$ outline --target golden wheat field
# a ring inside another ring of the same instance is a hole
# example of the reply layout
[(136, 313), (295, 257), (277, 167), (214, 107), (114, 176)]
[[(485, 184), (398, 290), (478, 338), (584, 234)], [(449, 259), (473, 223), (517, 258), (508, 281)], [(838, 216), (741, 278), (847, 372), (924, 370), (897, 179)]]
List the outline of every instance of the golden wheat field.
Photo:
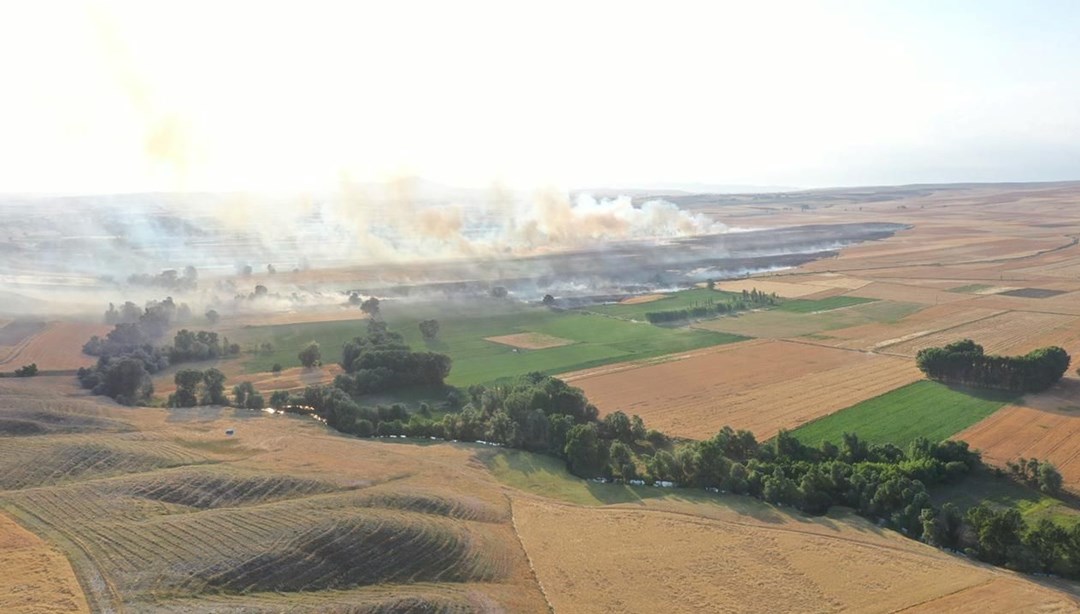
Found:
[(516, 525), (544, 590), (555, 611), (578, 612), (842, 612), (897, 612), (913, 606), (937, 612), (936, 603), (949, 608), (951, 596), (966, 590), (984, 591), (983, 586), (997, 582), (1013, 596), (1007, 600), (982, 602), (983, 611), (1071, 612), (1080, 606), (1076, 597), (1001, 570), (975, 565), (965, 560), (880, 529), (860, 519), (849, 517), (803, 518), (778, 510), (755, 510), (751, 513), (709, 502), (674, 502), (647, 500), (640, 505), (585, 508), (527, 498), (514, 498), (513, 510)]
[(649, 426), (679, 437), (702, 439), (711, 437), (724, 426), (750, 430), (762, 441), (771, 437), (780, 429), (792, 429), (806, 422), (907, 384), (922, 377), (910, 361), (790, 341), (755, 341), (735, 344), (685, 358), (625, 369), (597, 369), (563, 376), (565, 380), (583, 389), (590, 400), (604, 413), (616, 411), (640, 415)]

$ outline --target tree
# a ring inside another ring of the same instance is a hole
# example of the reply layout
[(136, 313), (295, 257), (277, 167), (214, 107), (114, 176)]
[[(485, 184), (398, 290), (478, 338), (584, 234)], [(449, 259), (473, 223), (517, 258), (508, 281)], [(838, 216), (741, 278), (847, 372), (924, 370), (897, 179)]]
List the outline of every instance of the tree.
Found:
[(492, 297), (497, 298), (504, 298), (508, 296), (508, 290), (504, 287), (500, 286), (492, 287), (490, 292)]
[(312, 340), (298, 355), (299, 360), (304, 367), (311, 368), (321, 364), (321, 352), (319, 344)]
[(205, 386), (203, 397), (200, 399), (202, 405), (219, 405), (226, 406), (230, 404), (225, 394), (225, 388), (224, 384), (226, 379), (225, 375), (219, 370), (215, 368), (209, 368), (203, 372), (203, 379)]
[(264, 400), (261, 394), (256, 390), (251, 382), (246, 381), (234, 386), (233, 393), (234, 406), (248, 409), (259, 410), (263, 408), (264, 404)]
[(17, 377), (30, 377), (38, 375), (38, 368), (35, 362), (20, 368), (14, 371), (14, 375)]
[(1039, 463), (1037, 483), (1041, 491), (1050, 495), (1057, 495), (1061, 490), (1063, 482), (1063, 478), (1054, 465), (1048, 462)]
[(198, 389), (204, 380), (204, 376), (203, 372), (193, 369), (183, 369), (175, 373), (174, 378), (174, 382), (176, 386), (176, 391), (168, 398), (168, 405), (172, 407), (192, 407), (198, 405)]
[(270, 397), (270, 405), (276, 408), (280, 408), (289, 404), (289, 393), (283, 390), (279, 390), (272, 393)]
[(542, 300), (542, 304), (546, 306), (551, 306), (555, 304), (555, 298), (550, 294), (545, 294)]
[(419, 322), (418, 326), (422, 335), (425, 340), (433, 340), (437, 338), (439, 332), (440, 326), (438, 321), (434, 319), (427, 319)]
[(601, 474), (604, 463), (604, 451), (601, 446), (601, 442), (595, 423), (574, 425), (567, 434), (564, 451), (569, 471), (573, 474), (582, 477), (594, 477)]
[(276, 374), (280, 374), (283, 369), (282, 365), (279, 363), (274, 363), (271, 368), (271, 371)]
[(267, 273), (271, 275), (272, 275), (276, 273), (276, 268), (272, 265), (274, 264), (267, 264)]
[(211, 326), (216, 325), (220, 319), (220, 315), (217, 311), (213, 309), (209, 309), (205, 314), (205, 318)]
[(706, 288), (710, 290), (714, 290), (715, 288), (715, 281), (712, 279), (708, 279), (706, 282)]
[(377, 316), (380, 311), (380, 302), (378, 298), (372, 296), (362, 302), (360, 307), (362, 311), (373, 317)]

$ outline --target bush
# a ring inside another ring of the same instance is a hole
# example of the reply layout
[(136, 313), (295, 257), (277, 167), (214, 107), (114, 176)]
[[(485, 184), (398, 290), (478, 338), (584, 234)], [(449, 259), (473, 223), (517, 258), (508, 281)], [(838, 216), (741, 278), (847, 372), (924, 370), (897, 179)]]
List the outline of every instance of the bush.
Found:
[(38, 368), (35, 362), (20, 368), (14, 371), (14, 375), (17, 377), (30, 377), (38, 375)]

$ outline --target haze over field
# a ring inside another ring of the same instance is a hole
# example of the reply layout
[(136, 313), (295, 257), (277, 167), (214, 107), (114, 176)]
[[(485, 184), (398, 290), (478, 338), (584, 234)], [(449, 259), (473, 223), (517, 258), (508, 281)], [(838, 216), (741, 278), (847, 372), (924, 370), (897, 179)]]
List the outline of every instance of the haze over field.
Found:
[(663, 8), (637, 2), (554, 2), (527, 8), (495, 2), (314, 3), (198, 2), (167, 6), (127, 1), (11, 3), (0, 9), (0, 53), (11, 60), (2, 78), (8, 95), (0, 104), (2, 192), (96, 193), (163, 191), (326, 191), (354, 182), (419, 174), (449, 185), (526, 187), (689, 186), (695, 191), (715, 191), (724, 185), (809, 187), (939, 182), (1060, 180), (1080, 177), (1080, 85), (1071, 76), (1080, 56), (1075, 30), (1080, 8), (1072, 2), (823, 2), (686, 2)]

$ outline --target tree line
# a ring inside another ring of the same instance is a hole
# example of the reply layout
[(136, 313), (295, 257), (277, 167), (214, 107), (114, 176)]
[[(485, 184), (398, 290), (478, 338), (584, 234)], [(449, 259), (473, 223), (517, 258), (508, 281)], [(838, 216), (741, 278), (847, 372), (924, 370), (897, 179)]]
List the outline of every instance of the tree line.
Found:
[(743, 290), (741, 294), (724, 301), (716, 301), (710, 298), (700, 303), (696, 303), (686, 308), (648, 312), (644, 314), (646, 319), (649, 323), (656, 324), (668, 323), (696, 318), (702, 318), (739, 312), (758, 307), (772, 306), (778, 304), (779, 300), (775, 293), (769, 294), (759, 291), (755, 288), (749, 291)]
[(1068, 367), (1071, 359), (1064, 349), (1054, 346), (1040, 348), (1021, 356), (986, 355), (982, 346), (968, 338), (942, 347), (925, 348), (916, 354), (917, 367), (930, 379), (969, 386), (1027, 393), (1044, 391), (1061, 379)]

